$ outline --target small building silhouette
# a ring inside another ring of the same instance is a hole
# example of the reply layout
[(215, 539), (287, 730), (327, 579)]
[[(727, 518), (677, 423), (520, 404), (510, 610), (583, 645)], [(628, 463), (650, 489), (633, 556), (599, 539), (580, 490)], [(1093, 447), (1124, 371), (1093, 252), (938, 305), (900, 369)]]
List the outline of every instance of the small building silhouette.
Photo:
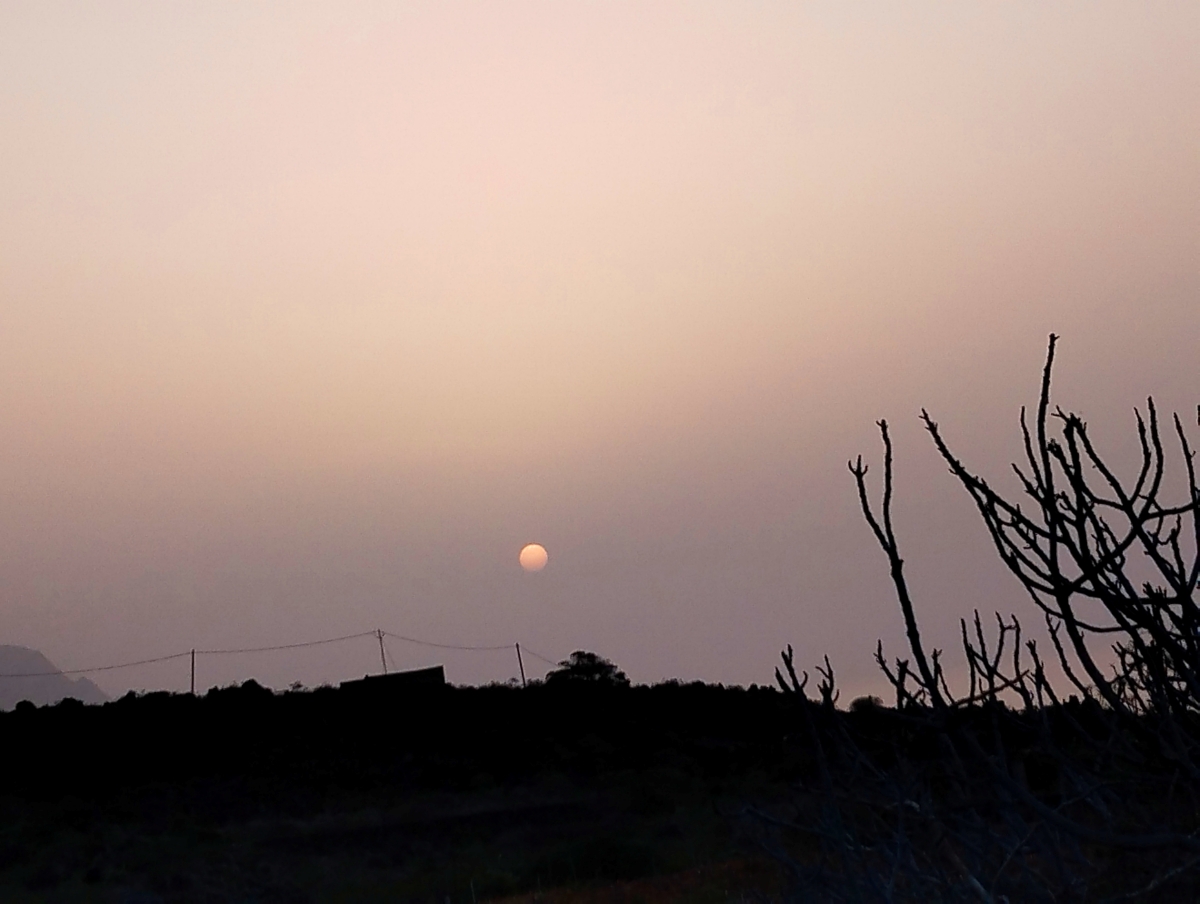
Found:
[(382, 675), (369, 675), (359, 679), (341, 682), (339, 688), (351, 691), (367, 691), (373, 693), (386, 693), (446, 686), (443, 666), (439, 665), (433, 667), (389, 673)]

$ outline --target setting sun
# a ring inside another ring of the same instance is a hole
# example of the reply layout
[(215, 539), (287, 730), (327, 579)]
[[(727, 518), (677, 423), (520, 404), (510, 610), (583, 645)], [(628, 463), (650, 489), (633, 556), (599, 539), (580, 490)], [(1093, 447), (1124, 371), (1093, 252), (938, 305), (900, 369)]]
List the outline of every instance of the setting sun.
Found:
[(533, 543), (523, 547), (519, 555), (519, 561), (522, 568), (528, 572), (539, 572), (545, 567), (548, 561), (548, 554), (545, 548), (539, 544)]

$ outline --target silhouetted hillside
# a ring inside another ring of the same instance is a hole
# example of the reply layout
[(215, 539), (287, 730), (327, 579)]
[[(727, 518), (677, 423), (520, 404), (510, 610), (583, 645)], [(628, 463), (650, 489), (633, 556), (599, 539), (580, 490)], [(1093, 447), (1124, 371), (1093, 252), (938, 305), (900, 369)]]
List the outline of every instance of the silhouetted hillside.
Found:
[(9, 645), (0, 645), (0, 676), (26, 675), (31, 677), (0, 677), (0, 709), (12, 710), (19, 701), (28, 700), (38, 706), (50, 705), (67, 698), (72, 698), (88, 704), (105, 703), (109, 699), (96, 685), (86, 678), (71, 679), (61, 673), (54, 664), (38, 651), (21, 646)]

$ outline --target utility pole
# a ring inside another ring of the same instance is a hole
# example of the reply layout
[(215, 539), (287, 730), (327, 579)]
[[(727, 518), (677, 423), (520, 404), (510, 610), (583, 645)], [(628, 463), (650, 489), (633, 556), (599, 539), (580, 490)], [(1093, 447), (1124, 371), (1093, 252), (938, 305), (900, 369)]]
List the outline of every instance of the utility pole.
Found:
[(384, 676), (388, 674), (388, 670), (386, 661), (383, 634), (382, 629), (377, 629), (376, 635), (377, 634), (380, 650), (381, 662)]
[(195, 663), (196, 651), (194, 647), (191, 651), (191, 681), (190, 679), (191, 695), (195, 696)]
[(526, 679), (519, 642), (518, 641), (515, 645), (523, 688), (526, 687)]

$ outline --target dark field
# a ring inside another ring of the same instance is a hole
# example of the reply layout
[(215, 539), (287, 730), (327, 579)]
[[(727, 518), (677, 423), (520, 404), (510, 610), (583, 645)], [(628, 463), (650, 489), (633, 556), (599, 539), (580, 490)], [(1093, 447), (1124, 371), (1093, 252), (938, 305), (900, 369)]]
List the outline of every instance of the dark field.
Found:
[(779, 871), (741, 833), (736, 815), (746, 803), (776, 799), (806, 761), (792, 703), (775, 689), (672, 684), (629, 688), (566, 686), (317, 690), (276, 694), (251, 683), (198, 696), (151, 694), (90, 708), (72, 702), (0, 714), (5, 785), (0, 803), (0, 901), (536, 901), (557, 902), (746, 900), (779, 887)]

